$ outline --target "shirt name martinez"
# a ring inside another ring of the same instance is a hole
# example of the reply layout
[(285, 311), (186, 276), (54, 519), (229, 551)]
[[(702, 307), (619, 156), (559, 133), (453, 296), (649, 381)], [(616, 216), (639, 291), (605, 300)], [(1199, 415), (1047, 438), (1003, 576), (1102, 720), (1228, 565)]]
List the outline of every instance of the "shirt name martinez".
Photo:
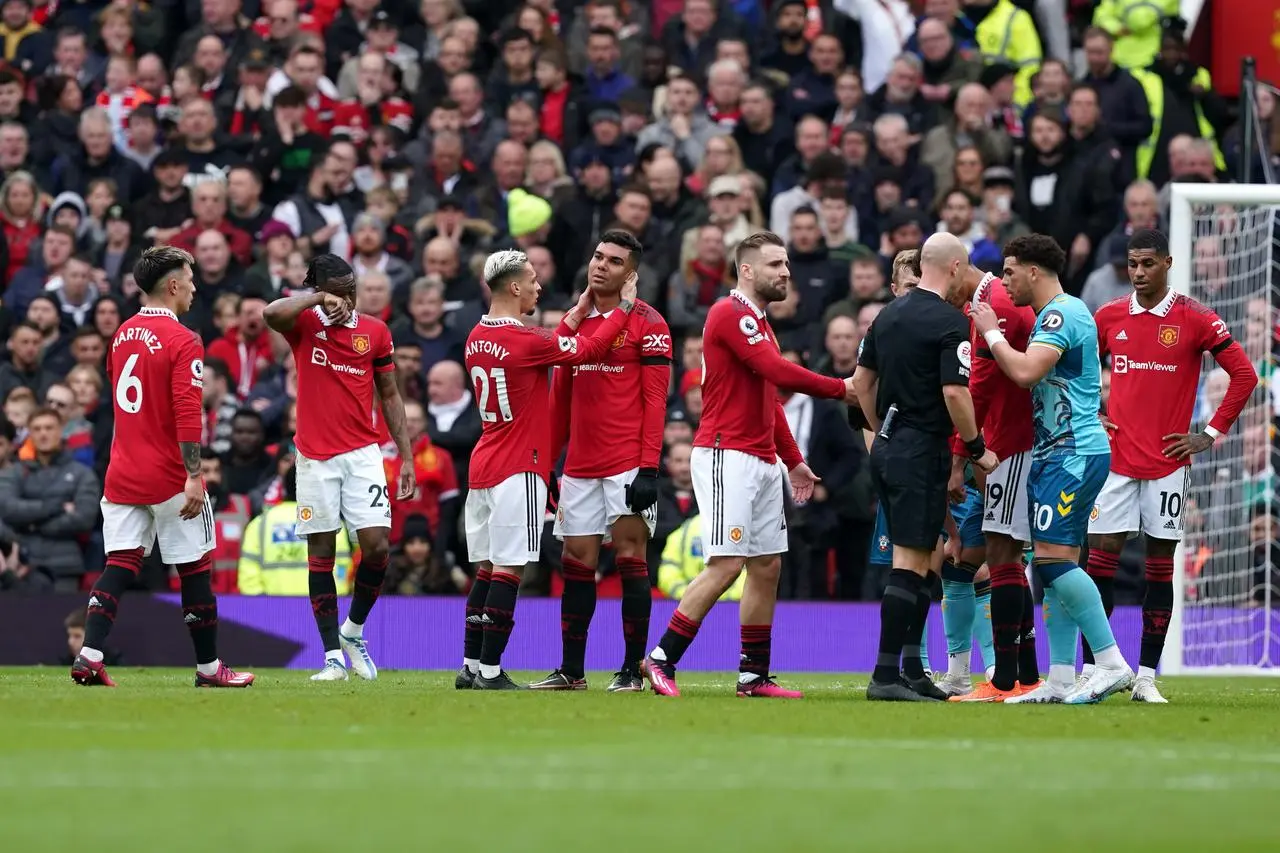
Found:
[(138, 340), (146, 346), (150, 354), (154, 354), (164, 348), (158, 336), (153, 330), (140, 326), (132, 326), (119, 332), (113, 344), (113, 351), (122, 344)]

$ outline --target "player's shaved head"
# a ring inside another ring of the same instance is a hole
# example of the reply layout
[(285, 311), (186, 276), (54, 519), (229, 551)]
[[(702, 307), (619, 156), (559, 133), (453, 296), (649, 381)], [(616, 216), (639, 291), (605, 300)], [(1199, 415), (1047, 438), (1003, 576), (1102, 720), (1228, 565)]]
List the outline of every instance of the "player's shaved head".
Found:
[(308, 270), (304, 282), (304, 286), (314, 288), (323, 292), (330, 293), (353, 300), (356, 292), (356, 278), (353, 270), (349, 264), (339, 256), (332, 254), (322, 254), (312, 259), (308, 266)]

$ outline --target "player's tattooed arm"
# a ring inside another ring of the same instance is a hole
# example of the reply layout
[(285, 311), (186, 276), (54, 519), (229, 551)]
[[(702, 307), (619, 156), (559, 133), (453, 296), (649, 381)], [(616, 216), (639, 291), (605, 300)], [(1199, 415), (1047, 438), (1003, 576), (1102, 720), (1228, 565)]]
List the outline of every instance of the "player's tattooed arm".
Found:
[(197, 478), (201, 476), (201, 444), (198, 442), (179, 442), (180, 451), (183, 459), (185, 469), (188, 477)]
[(411, 496), (416, 486), (414, 465), (408, 433), (404, 404), (397, 385), (394, 372), (383, 372), (374, 374), (381, 410), (389, 432), (395, 442), (401, 463), (398, 487), (398, 498), (403, 500)]

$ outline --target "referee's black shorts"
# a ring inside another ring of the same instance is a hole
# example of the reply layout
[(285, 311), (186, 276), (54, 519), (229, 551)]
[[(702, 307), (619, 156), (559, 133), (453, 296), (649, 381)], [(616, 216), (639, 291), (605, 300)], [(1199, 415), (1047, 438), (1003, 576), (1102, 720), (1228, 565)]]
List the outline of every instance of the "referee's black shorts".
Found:
[(895, 545), (922, 550), (933, 551), (943, 527), (948, 502), (947, 485), (950, 473), (951, 455), (948, 437), (899, 426), (887, 440), (877, 436), (870, 454), (872, 482), (885, 513), (890, 540)]

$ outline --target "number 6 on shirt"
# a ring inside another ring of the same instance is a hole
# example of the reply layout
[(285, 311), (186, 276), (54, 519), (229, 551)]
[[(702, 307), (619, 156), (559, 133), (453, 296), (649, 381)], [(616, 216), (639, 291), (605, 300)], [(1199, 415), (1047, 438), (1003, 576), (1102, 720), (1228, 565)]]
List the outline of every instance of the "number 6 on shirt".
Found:
[(143, 397), (143, 387), (140, 379), (132, 374), (139, 358), (139, 353), (134, 353), (127, 359), (118, 379), (116, 390), (116, 402), (123, 411), (130, 414), (136, 414), (141, 410)]
[(513, 416), (507, 389), (506, 372), (503, 368), (492, 368), (487, 371), (478, 365), (471, 367), (470, 378), (476, 390), (478, 411), (483, 422), (497, 422), (499, 413), (487, 410), (492, 387), (496, 394), (498, 408), (504, 422), (512, 422)]

